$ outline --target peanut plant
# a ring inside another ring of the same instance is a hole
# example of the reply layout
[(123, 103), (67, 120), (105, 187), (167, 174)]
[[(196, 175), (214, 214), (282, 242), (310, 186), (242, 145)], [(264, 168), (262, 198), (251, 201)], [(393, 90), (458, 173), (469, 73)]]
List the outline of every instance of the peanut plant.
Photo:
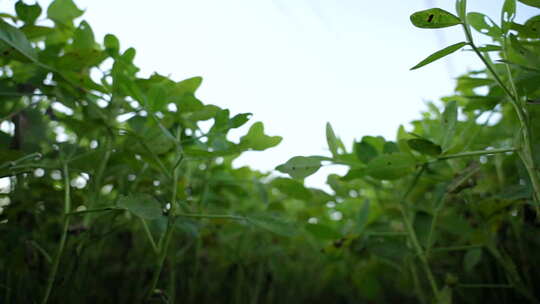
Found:
[[(4, 189), (0, 189), (0, 303), (453, 303), (538, 303), (540, 278), (536, 270), (540, 266), (538, 233), (540, 229), (539, 130), (540, 96), (540, 15), (521, 24), (516, 22), (516, 1), (505, 0), (498, 23), (479, 12), (468, 12), (465, 0), (457, 0), (455, 14), (438, 8), (415, 12), (410, 18), (413, 25), (427, 30), (456, 26), (463, 28), (464, 40), (434, 53), (413, 67), (412, 71), (460, 50), (473, 52), (486, 67), (457, 77), (455, 93), (429, 105), (422, 118), (398, 129), (395, 140), (365, 135), (347, 147), (329, 124), (325, 126), (329, 155), (296, 156), (275, 168), (291, 178), (232, 165), (234, 160), (246, 151), (262, 151), (278, 145), (282, 137), (266, 135), (262, 122), (254, 122), (238, 141), (230, 141), (228, 132), (248, 124), (251, 113), (233, 114), (217, 105), (205, 104), (196, 95), (203, 78), (195, 77), (180, 81), (156, 73), (142, 78), (134, 61), (136, 50), (121, 46), (118, 38), (110, 33), (97, 42), (90, 25), (81, 18), (83, 12), (70, 0), (53, 0), (44, 13), (41, 5), (15, 2), (15, 15), (0, 12), (0, 176)], [(348, 166), (346, 175), (331, 174), (326, 178), (330, 191), (306, 187), (303, 180), (326, 165)], [(475, 35), (487, 35), (493, 42), (479, 46)], [(538, 0), (520, 0), (526, 5), (539, 8)], [(208, 130), (202, 128), (203, 123), (212, 123)]]

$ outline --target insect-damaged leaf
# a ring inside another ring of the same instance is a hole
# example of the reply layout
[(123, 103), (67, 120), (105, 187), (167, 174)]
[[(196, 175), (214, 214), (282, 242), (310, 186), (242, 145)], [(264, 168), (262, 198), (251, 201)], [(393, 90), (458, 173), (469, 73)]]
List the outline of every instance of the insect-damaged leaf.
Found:
[(454, 44), (436, 52), (429, 56), (413, 67), (409, 70), (414, 70), (433, 62), (446, 56), (457, 51), (462, 48), (468, 44), (467, 42), (460, 42), (455, 44)]
[(411, 22), (417, 27), (422, 28), (441, 28), (453, 26), (461, 23), (461, 20), (456, 16), (442, 9), (438, 8), (429, 9), (413, 13), (410, 17)]
[(295, 178), (302, 179), (316, 172), (321, 166), (321, 157), (309, 157), (297, 156), (290, 159), (284, 164), (277, 166), (276, 169), (281, 172), (289, 174), (291, 177)]
[(436, 156), (440, 154), (441, 154), (442, 150), (440, 146), (434, 143), (429, 140), (421, 138), (415, 138), (407, 141), (408, 146), (412, 149), (426, 155)]
[(494, 23), (489, 17), (481, 13), (472, 12), (467, 14), (467, 19), (469, 24), (478, 32), (496, 39), (500, 38), (502, 34), (501, 28)]
[(413, 172), (416, 164), (415, 159), (411, 156), (407, 154), (403, 153), (396, 153), (392, 154), (387, 154), (381, 155), (377, 157), (370, 162), (367, 167), (367, 174), (377, 179), (386, 180), (391, 180), (400, 178), (409, 174)]
[(129, 211), (135, 215), (144, 219), (151, 220), (159, 218), (162, 216), (162, 211), (159, 203), (151, 196), (147, 194), (132, 194), (130, 195), (121, 197), (118, 202), (118, 206), (125, 209)]

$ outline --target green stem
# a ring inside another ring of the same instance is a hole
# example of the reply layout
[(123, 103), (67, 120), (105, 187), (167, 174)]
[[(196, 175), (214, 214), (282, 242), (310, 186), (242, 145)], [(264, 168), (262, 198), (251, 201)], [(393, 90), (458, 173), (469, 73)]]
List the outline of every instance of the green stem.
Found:
[(512, 285), (504, 284), (459, 284), (456, 286), (463, 288), (513, 288), (513, 286)]
[(487, 155), (502, 153), (515, 152), (519, 150), (515, 148), (503, 148), (501, 149), (493, 149), (477, 151), (473, 151), (454, 154), (442, 156), (431, 162), (439, 161), (443, 160), (459, 158), (468, 157)]
[(178, 129), (176, 135), (177, 147), (179, 154), (172, 170), (172, 180), (171, 209), (169, 210), (168, 217), (167, 229), (158, 246), (158, 258), (156, 271), (155, 271), (151, 282), (150, 289), (147, 295), (147, 300), (151, 297), (158, 284), (159, 278), (163, 268), (165, 260), (167, 256), (171, 239), (173, 234), (175, 222), (176, 221), (178, 206), (176, 199), (177, 195), (179, 175), (178, 173), (182, 160), (184, 159), (180, 142), (180, 129)]
[(462, 251), (471, 249), (475, 249), (484, 247), (484, 245), (463, 245), (465, 246), (461, 246), (443, 247), (434, 248), (433, 247), (432, 252), (441, 252), (458, 251)]
[(426, 165), (423, 165), (418, 171), (413, 180), (411, 184), (403, 196), (398, 204), (405, 225), (410, 239), (413, 246), (417, 254), (418, 255), (426, 273), (427, 278), (430, 284), (432, 291), (436, 298), (440, 297), (439, 296), (439, 290), (436, 282), (432, 272), (429, 265), (426, 255), (419, 242), (410, 220), (404, 207), (405, 202), (407, 197), (418, 182), (425, 169)]
[(202, 218), (217, 219), (221, 219), (240, 220), (248, 220), (247, 218), (240, 216), (232, 215), (228, 215), (208, 214), (204, 214), (184, 213), (176, 213), (177, 216), (187, 217), (196, 218)]
[(65, 201), (64, 209), (63, 222), (63, 228), (60, 243), (56, 254), (53, 263), (51, 271), (48, 278), (46, 290), (41, 304), (47, 304), (56, 276), (61, 256), (65, 246), (67, 238), (69, 226), (69, 221), (70, 217), (68, 215), (70, 212), (71, 206), (70, 191), (70, 187), (69, 172), (67, 163), (65, 162), (63, 165), (64, 185), (65, 193), (64, 201)]
[[(463, 27), (467, 41), (473, 50), (487, 68), (493, 78), (509, 98), (512, 105), (517, 115), (521, 128), (521, 134), (524, 144), (521, 148), (519, 155), (526, 169), (532, 184), (534, 191), (534, 199), (538, 201), (540, 198), (540, 178), (535, 170), (536, 166), (534, 162), (532, 147), (531, 134), (529, 123), (528, 123), (526, 110), (520, 106), (519, 96), (517, 95), (517, 90), (515, 90), (515, 94), (507, 87), (497, 73), (492, 65), (478, 49), (474, 43), (471, 32), (466, 20), (463, 20)], [(540, 217), (540, 207), (536, 207), (537, 217)], [(503, 50), (506, 57), (505, 45), (503, 45)]]
[(159, 253), (159, 250), (156, 244), (152, 235), (146, 222), (142, 217), (141, 220), (145, 232), (151, 244), (154, 251), (154, 252)]

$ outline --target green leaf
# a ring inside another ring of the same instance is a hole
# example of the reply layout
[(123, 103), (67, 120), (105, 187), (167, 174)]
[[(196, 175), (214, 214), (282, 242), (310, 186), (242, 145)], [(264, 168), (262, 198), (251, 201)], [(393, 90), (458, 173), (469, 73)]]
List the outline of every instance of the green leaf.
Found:
[(147, 194), (132, 194), (128, 196), (122, 196), (118, 202), (118, 206), (125, 209), (129, 211), (135, 215), (144, 219), (150, 220), (157, 219), (163, 216), (160, 204), (151, 196)]
[(501, 24), (503, 32), (503, 33), (507, 33), (511, 26), (512, 21), (515, 19), (516, 13), (516, 0), (505, 0), (502, 10), (501, 15)]
[(86, 21), (82, 21), (79, 26), (74, 33), (73, 39), (73, 43), (72, 45), (74, 49), (78, 49), (82, 50), (89, 49), (93, 49), (95, 44), (93, 31), (90, 26)]
[(37, 19), (40, 15), (42, 11), (41, 7), (37, 3), (33, 5), (28, 5), (26, 4), (22, 1), (18, 1), (15, 6), (15, 9), (18, 17), (27, 24), (34, 24)]
[(495, 24), (489, 17), (481, 13), (472, 12), (467, 14), (467, 19), (469, 24), (478, 32), (491, 37), (495, 39), (500, 39), (502, 35), (502, 31), (500, 27)]
[(367, 174), (377, 179), (386, 180), (392, 180), (400, 178), (409, 174), (413, 172), (415, 167), (416, 163), (415, 159), (411, 156), (407, 154), (403, 153), (396, 153), (392, 154), (387, 154), (381, 155), (377, 157), (368, 163)]
[(327, 121), (326, 128), (326, 137), (328, 146), (331, 152), (334, 157), (337, 157), (339, 144), (335, 134), (330, 123), (328, 122)]
[(413, 226), (414, 229), (419, 242), (424, 246), (429, 246), (432, 244), (428, 244), (428, 241), (431, 230), (431, 226), (433, 221), (433, 216), (425, 212), (421, 211), (415, 214)]
[(311, 199), (312, 195), (310, 191), (306, 188), (305, 188), (303, 184), (298, 181), (293, 179), (283, 178), (276, 178), (270, 183), (275, 187), (281, 192), (289, 197), (307, 201)]
[[(23, 32), (0, 19), (0, 40), (4, 43), (0, 43), (0, 49), (2, 49), (2, 57), (5, 57), (11, 54), (12, 50), (15, 50), (19, 56), (15, 56), (16, 59), (21, 60), (26, 59), (33, 62), (37, 62), (37, 55), (35, 51)], [(11, 48), (4, 48), (1, 44), (5, 44)]]
[(260, 151), (276, 146), (282, 141), (282, 137), (278, 136), (269, 136), (264, 134), (264, 127), (262, 122), (257, 122), (252, 125), (247, 134), (240, 139), (240, 147), (246, 149), (250, 149)]
[(111, 56), (115, 56), (119, 54), (120, 47), (120, 43), (117, 37), (111, 34), (107, 34), (104, 38), (104, 45), (106, 49), (106, 50)]
[(408, 146), (412, 149), (426, 155), (436, 156), (440, 154), (441, 154), (442, 150), (440, 146), (436, 144), (429, 140), (422, 138), (414, 138), (416, 139), (411, 139), (407, 141)]
[(357, 220), (358, 232), (361, 233), (364, 229), (368, 223), (368, 221), (370, 213), (370, 201), (366, 200), (362, 206), (358, 214)]
[(361, 142), (358, 142), (354, 144), (353, 149), (355, 154), (360, 161), (366, 164), (378, 155), (378, 152), (376, 148), (366, 141), (362, 140)]
[(290, 237), (295, 235), (297, 231), (293, 224), (280, 218), (274, 216), (266, 215), (251, 215), (246, 218), (249, 222), (255, 226), (269, 231), (279, 235), (284, 236)]
[(540, 8), (540, 0), (519, 0), (521, 3), (531, 6), (535, 7)]
[(422, 28), (441, 28), (448, 27), (460, 24), (461, 20), (456, 16), (442, 9), (438, 8), (429, 9), (413, 13), (410, 17), (411, 22), (417, 27)]
[(449, 286), (445, 286), (439, 294), (437, 300), (436, 304), (452, 304), (452, 290)]
[(447, 47), (432, 54), (410, 69), (410, 70), (414, 70), (433, 62), (444, 57), (457, 51), (462, 48), (468, 44), (467, 42), (460, 42)]
[(74, 19), (82, 15), (83, 11), (76, 6), (72, 0), (54, 0), (50, 5), (47, 10), (47, 16), (54, 21), (58, 23), (66, 25), (70, 25)]
[(315, 237), (322, 240), (333, 240), (341, 238), (342, 236), (341, 234), (329, 226), (322, 224), (319, 223), (315, 224), (306, 224), (305, 229)]
[(464, 267), (466, 271), (470, 273), (474, 268), (481, 260), (482, 256), (482, 249), (480, 248), (475, 248), (467, 251), (464, 257)]
[(457, 123), (458, 110), (457, 107), (457, 102), (454, 100), (447, 103), (444, 111), (442, 115), (442, 128), (443, 132), (441, 141), (441, 145), (443, 152), (447, 151), (451, 147), (452, 141), (455, 135)]
[(289, 174), (292, 178), (302, 179), (306, 177), (315, 173), (321, 166), (321, 161), (319, 157), (309, 157), (297, 156), (290, 159), (284, 164), (277, 166), (276, 170), (281, 171), (280, 172)]

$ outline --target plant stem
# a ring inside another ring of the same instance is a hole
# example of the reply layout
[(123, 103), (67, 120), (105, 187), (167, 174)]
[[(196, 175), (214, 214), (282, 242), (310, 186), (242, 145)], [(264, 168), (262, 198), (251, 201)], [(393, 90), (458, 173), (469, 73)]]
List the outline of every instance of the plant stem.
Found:
[(439, 157), (435, 160), (432, 162), (437, 161), (458, 158), (477, 156), (488, 155), (502, 153), (515, 152), (519, 150), (515, 148), (503, 148), (501, 149), (493, 149), (477, 151), (464, 152), (462, 153), (447, 155)]
[(415, 186), (419, 180), (425, 169), (426, 165), (423, 165), (418, 171), (413, 180), (411, 184), (401, 199), (398, 204), (400, 211), (410, 239), (415, 250), (420, 259), (425, 271), (433, 293), (436, 299), (439, 297), (439, 290), (436, 282), (430, 268), (426, 255), (419, 242), (410, 220), (404, 207), (405, 202), (407, 197)]
[(146, 222), (143, 218), (140, 218), (145, 232), (151, 244), (154, 251), (154, 252), (159, 253), (159, 249), (155, 242), (153, 237)]
[[(517, 90), (514, 89), (514, 93), (507, 87), (497, 73), (492, 65), (478, 49), (474, 43), (473, 39), (467, 20), (463, 20), (463, 27), (467, 41), (473, 50), (480, 59), (482, 61), (493, 78), (509, 98), (512, 105), (517, 115), (521, 127), (520, 129), (522, 138), (524, 143), (519, 152), (519, 155), (526, 169), (532, 184), (534, 192), (533, 198), (538, 202), (540, 199), (540, 179), (535, 169), (536, 167), (534, 161), (532, 149), (531, 132), (529, 122), (528, 124), (526, 109), (521, 106)], [(537, 219), (540, 217), (540, 207), (536, 207)], [(503, 50), (506, 57), (506, 46), (503, 44)], [(515, 88), (515, 86), (511, 80), (513, 88)]]
[(180, 141), (180, 129), (178, 129), (176, 134), (177, 148), (179, 153), (172, 169), (172, 183), (171, 208), (168, 214), (167, 230), (157, 246), (158, 251), (158, 256), (157, 267), (151, 282), (150, 289), (147, 295), (148, 300), (152, 295), (157, 286), (158, 281), (164, 265), (165, 260), (167, 256), (170, 242), (174, 229), (175, 222), (177, 217), (177, 213), (178, 205), (176, 200), (178, 187), (178, 181), (179, 177), (178, 171), (181, 163), (184, 158)]
[(70, 191), (70, 187), (69, 172), (67, 162), (64, 162), (63, 166), (64, 184), (65, 194), (64, 201), (63, 228), (60, 242), (57, 253), (55, 255), (51, 271), (48, 278), (46, 290), (43, 299), (41, 303), (46, 304), (47, 303), (54, 284), (61, 256), (64, 249), (66, 243), (69, 225), (69, 221), (70, 217), (68, 215), (70, 212), (71, 206)]

